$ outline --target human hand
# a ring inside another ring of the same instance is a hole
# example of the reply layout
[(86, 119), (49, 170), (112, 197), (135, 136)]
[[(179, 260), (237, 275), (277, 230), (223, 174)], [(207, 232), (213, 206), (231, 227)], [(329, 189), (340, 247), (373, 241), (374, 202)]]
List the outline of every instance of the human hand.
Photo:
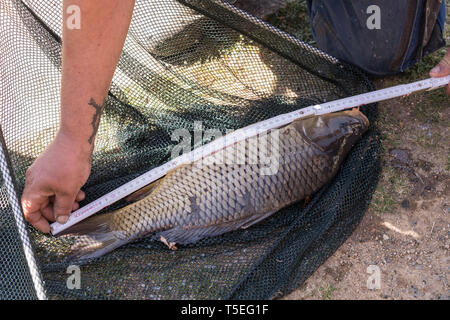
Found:
[[(450, 49), (448, 49), (447, 53), (437, 66), (434, 67), (430, 72), (430, 76), (433, 77), (442, 77), (450, 75)], [(450, 85), (447, 85), (446, 90), (447, 94), (450, 95)]]
[(65, 223), (72, 211), (79, 208), (78, 202), (83, 200), (85, 196), (84, 192), (80, 190), (87, 180), (89, 176), (91, 167), (91, 150), (84, 150), (75, 143), (71, 137), (59, 132), (53, 141), (48, 147), (34, 162), (27, 171), (25, 185), (21, 201), (25, 219), (29, 222), (37, 229), (45, 233), (50, 232), (50, 228), (49, 221), (54, 222)]

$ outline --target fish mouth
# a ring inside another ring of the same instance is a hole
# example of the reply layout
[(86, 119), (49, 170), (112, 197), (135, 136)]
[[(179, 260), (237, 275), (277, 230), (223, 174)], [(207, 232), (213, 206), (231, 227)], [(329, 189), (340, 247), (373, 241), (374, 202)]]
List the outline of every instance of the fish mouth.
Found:
[(366, 128), (370, 126), (370, 122), (366, 116), (358, 109), (355, 108), (351, 110), (347, 110), (346, 112), (348, 115), (360, 120), (360, 121), (364, 128)]
[(347, 110), (343, 112), (345, 115), (354, 120), (347, 123), (347, 124), (353, 133), (353, 134), (362, 135), (367, 131), (370, 125), (370, 121), (368, 119), (362, 112), (357, 109), (353, 109), (351, 110)]

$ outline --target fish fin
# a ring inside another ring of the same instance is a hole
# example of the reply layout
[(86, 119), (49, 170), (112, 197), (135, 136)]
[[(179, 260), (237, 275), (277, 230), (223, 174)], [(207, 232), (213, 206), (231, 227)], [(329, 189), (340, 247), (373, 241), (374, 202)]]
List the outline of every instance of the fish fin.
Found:
[(113, 230), (111, 226), (112, 219), (115, 212), (112, 212), (95, 216), (94, 216), (70, 227), (61, 235), (73, 237), (75, 241), (70, 250), (70, 254), (66, 259), (70, 261), (90, 259), (99, 257), (130, 241), (130, 239), (125, 239), (120, 231)]
[(245, 224), (241, 226), (242, 229), (246, 229), (259, 222), (265, 219), (275, 213), (278, 210), (274, 210), (259, 216), (252, 216), (252, 219), (248, 220)]
[(216, 236), (220, 235), (227, 232), (239, 229), (239, 226), (233, 228), (233, 225), (223, 226), (213, 225), (213, 226), (190, 228), (176, 227), (157, 233), (156, 235), (158, 239), (165, 239), (161, 241), (171, 249), (176, 244), (180, 244), (184, 245), (194, 243), (204, 238)]
[(160, 181), (161, 180), (157, 180), (153, 182), (136, 191), (125, 198), (125, 201), (128, 202), (135, 202), (144, 198), (148, 195), (159, 185)]
[(189, 228), (179, 227), (179, 226), (157, 233), (156, 236), (159, 240), (164, 239), (163, 242), (172, 249), (176, 244), (180, 244), (184, 245), (194, 243), (204, 238), (216, 236), (242, 228), (247, 228), (271, 215), (277, 211), (273, 211), (262, 215), (255, 215), (238, 220), (209, 226), (198, 226)]

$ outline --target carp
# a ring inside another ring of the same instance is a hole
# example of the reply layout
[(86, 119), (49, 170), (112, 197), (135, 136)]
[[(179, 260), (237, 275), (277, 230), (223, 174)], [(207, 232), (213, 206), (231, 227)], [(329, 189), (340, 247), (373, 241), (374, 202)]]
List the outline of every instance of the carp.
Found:
[[(75, 235), (75, 243), (72, 247), (73, 257), (82, 259), (98, 257), (116, 248), (139, 238), (152, 235), (163, 242), (171, 249), (175, 249), (178, 244), (184, 245), (196, 242), (207, 237), (218, 236), (224, 233), (248, 227), (270, 216), (282, 208), (311, 196), (327, 183), (335, 176), (347, 154), (369, 127), (369, 120), (357, 109), (300, 119), (278, 129), (277, 136), (269, 134), (264, 147), (259, 146), (257, 139), (248, 138), (200, 160), (177, 167), (158, 180), (128, 198), (132, 203), (118, 210), (92, 217), (69, 228), (64, 234)], [(277, 164), (268, 172), (261, 172), (266, 168), (261, 162), (261, 151), (268, 152), (277, 153)]]

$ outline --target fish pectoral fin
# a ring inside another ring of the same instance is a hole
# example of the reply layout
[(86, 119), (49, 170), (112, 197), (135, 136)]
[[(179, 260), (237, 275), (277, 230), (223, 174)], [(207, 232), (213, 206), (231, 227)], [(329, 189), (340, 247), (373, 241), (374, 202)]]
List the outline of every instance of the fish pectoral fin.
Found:
[(151, 193), (158, 184), (159, 184), (160, 180), (157, 180), (153, 182), (136, 191), (125, 198), (125, 201), (130, 203), (135, 202), (144, 198)]
[(224, 227), (216, 225), (210, 226), (196, 227), (190, 228), (176, 227), (157, 233), (157, 237), (166, 245), (170, 248), (177, 244), (187, 245), (188, 244), (194, 243), (204, 238), (216, 236), (222, 234), (226, 232), (231, 231), (238, 229), (238, 227), (228, 226)]
[(242, 229), (246, 229), (259, 222), (265, 219), (278, 211), (276, 210), (272, 210), (274, 211), (271, 211), (262, 215), (252, 216), (246, 223), (241, 226)]
[(158, 233), (156, 236), (165, 244), (170, 248), (176, 244), (180, 244), (184, 245), (196, 242), (204, 238), (217, 236), (222, 234), (240, 229), (245, 229), (261, 221), (276, 212), (276, 210), (260, 215), (256, 215), (233, 221), (213, 225), (188, 227), (188, 228), (178, 226)]

